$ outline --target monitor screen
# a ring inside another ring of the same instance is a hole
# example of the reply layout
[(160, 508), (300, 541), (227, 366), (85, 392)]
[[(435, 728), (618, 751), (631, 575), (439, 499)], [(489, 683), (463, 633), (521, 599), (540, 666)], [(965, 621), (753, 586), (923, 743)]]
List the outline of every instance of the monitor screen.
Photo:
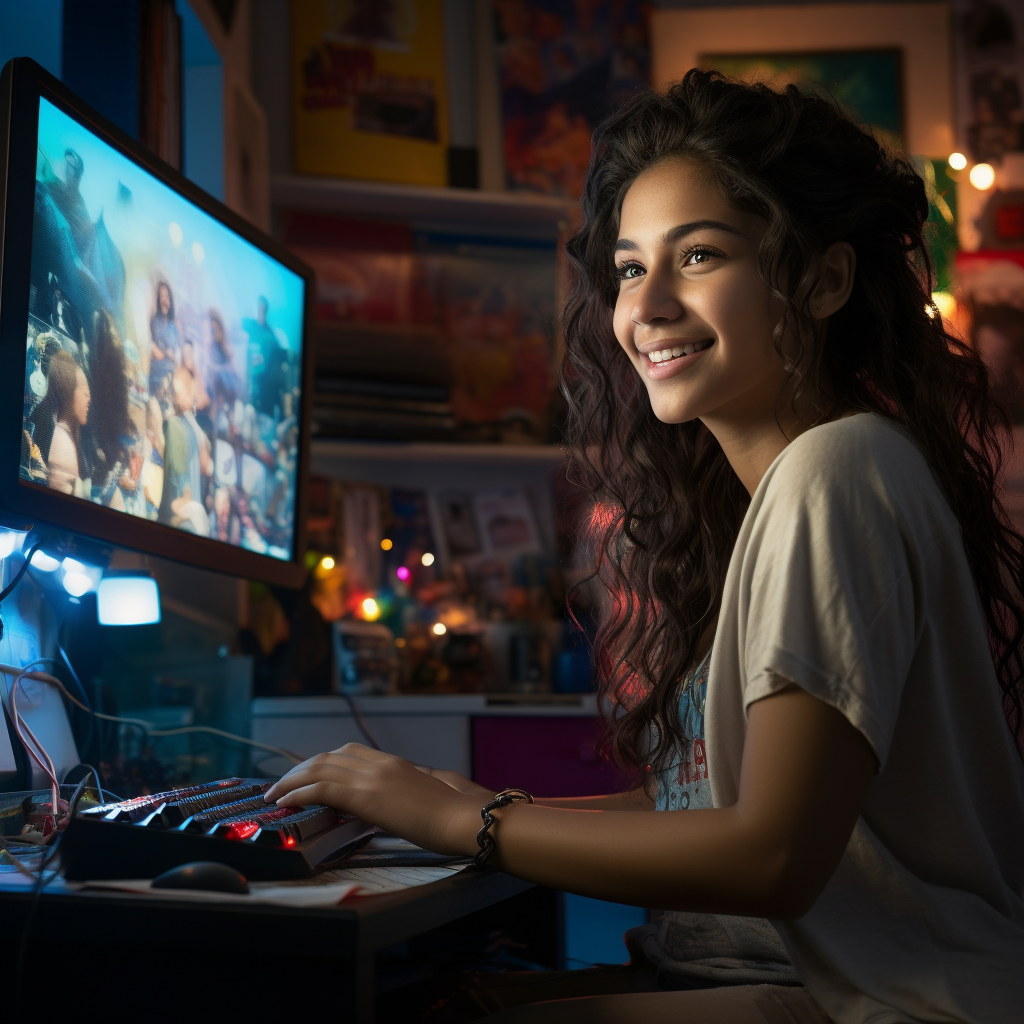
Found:
[(29, 296), (26, 327), (20, 473), (21, 483), (227, 545), (283, 561), (296, 559), (296, 491), (299, 459), (305, 279), (46, 98), (39, 95)]

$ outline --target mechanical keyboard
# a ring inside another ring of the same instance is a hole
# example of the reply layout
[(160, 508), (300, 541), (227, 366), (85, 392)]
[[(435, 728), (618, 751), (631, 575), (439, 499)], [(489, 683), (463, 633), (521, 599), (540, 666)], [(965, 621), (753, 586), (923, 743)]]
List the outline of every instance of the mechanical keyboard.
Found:
[(262, 798), (274, 781), (238, 777), (186, 787), (79, 810), (62, 836), (60, 852), (65, 877), (72, 880), (154, 877), (164, 871), (190, 861), (207, 860), (229, 864), (254, 881), (306, 877), (327, 862), (339, 859), (370, 836), (374, 828), (361, 820), (324, 806), (278, 808)]

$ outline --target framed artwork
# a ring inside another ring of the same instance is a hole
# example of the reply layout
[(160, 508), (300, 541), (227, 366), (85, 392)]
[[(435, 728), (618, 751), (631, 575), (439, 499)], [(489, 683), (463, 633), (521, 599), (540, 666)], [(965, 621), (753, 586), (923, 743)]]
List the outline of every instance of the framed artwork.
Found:
[(806, 53), (707, 54), (700, 56), (700, 67), (717, 70), (730, 77), (750, 82), (765, 82), (778, 90), (792, 83), (807, 89), (829, 92), (856, 120), (899, 137), (903, 129), (902, 52), (898, 49), (873, 50)]
[(693, 67), (713, 65), (725, 73), (745, 77), (756, 67), (771, 77), (797, 76), (823, 82), (868, 123), (887, 131), (895, 124), (907, 153), (935, 160), (945, 160), (955, 148), (950, 4), (933, 2), (849, 3), (654, 10), (651, 14), (651, 46), (652, 86), (662, 91)]

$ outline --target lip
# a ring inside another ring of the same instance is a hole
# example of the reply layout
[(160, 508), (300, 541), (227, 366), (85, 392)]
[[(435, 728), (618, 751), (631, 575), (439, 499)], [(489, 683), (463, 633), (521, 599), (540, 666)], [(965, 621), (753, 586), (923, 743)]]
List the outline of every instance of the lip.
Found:
[(650, 360), (648, 353), (685, 344), (691, 343), (695, 340), (708, 340), (706, 339), (688, 339), (667, 340), (654, 344), (649, 344), (645, 346), (646, 351), (638, 351), (645, 374), (648, 379), (655, 381), (665, 380), (674, 376), (693, 364), (714, 346), (714, 342), (705, 348), (691, 354), (677, 357), (666, 362), (656, 363)]

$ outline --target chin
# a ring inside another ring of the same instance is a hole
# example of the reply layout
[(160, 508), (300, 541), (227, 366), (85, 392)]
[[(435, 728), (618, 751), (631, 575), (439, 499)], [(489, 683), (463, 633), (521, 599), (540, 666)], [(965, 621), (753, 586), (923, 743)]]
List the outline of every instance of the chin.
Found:
[(682, 424), (698, 418), (698, 413), (693, 410), (688, 403), (680, 401), (674, 401), (666, 396), (650, 396), (652, 411), (657, 419), (666, 424)]

